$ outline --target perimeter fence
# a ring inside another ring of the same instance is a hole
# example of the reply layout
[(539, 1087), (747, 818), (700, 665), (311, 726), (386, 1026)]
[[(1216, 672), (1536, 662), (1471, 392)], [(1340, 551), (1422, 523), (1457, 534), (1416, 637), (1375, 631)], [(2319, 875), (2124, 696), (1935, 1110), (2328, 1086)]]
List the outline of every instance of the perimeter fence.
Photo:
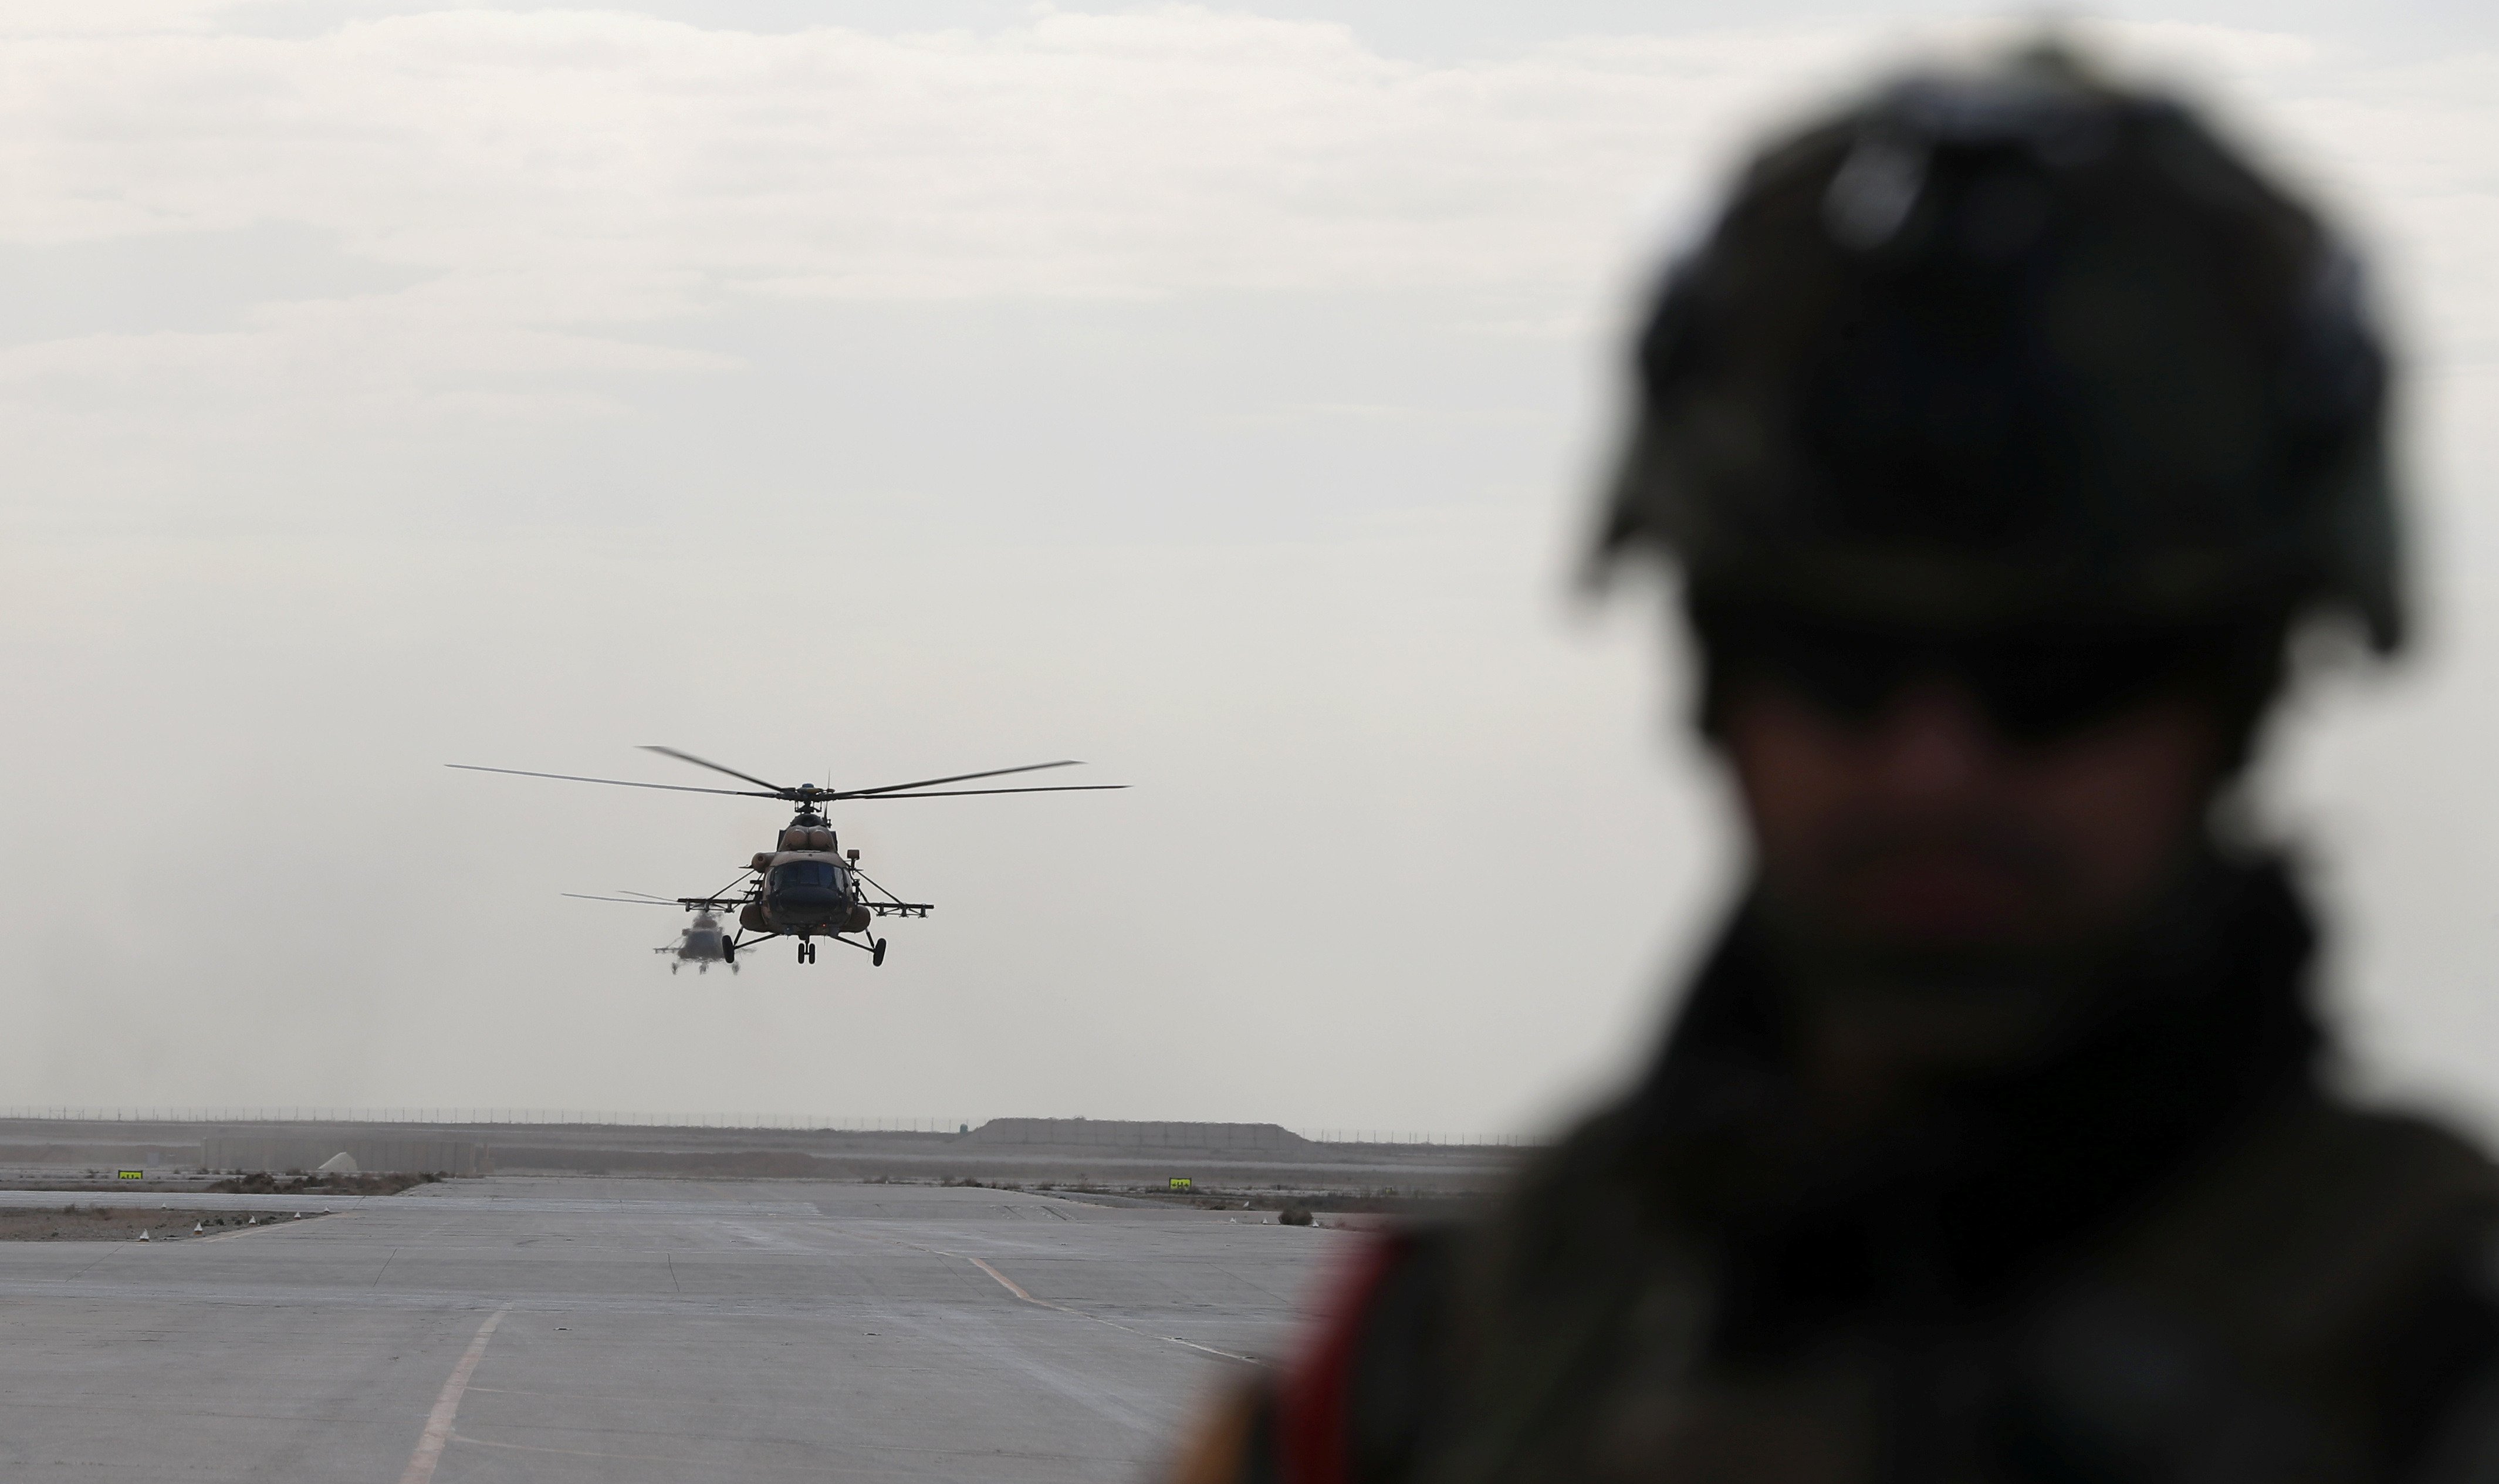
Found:
[(1330, 1128), (1302, 1132), (1304, 1137), (1319, 1143), (1419, 1146), (1474, 1147), (1533, 1147), (1550, 1142), (1539, 1136), (1508, 1134), (1456, 1134), (1433, 1132)]

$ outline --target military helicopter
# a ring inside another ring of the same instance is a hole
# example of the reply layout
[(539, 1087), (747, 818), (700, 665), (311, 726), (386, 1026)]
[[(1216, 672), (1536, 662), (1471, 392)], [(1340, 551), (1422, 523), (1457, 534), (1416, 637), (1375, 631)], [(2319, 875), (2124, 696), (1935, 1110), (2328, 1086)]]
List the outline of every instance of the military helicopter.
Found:
[(739, 950), (778, 937), (796, 938), (798, 962), (816, 962), (818, 937), (829, 938), (869, 953), (872, 965), (882, 966), (888, 942), (868, 933), (877, 919), (888, 916), (925, 918), (933, 904), (903, 900), (859, 869), (860, 851), (844, 851), (820, 808), (837, 802), (1055, 791), (1094, 791), (1122, 789), (1125, 785), (1034, 786), (957, 790), (946, 785), (1075, 765), (1066, 759), (855, 790), (775, 784), (669, 747), (643, 748), (757, 786), (739, 790), (661, 784), (451, 763), (457, 769), (629, 787), (779, 799), (796, 806), (796, 813), (776, 838), (776, 849), (756, 854), (730, 886), (713, 896), (677, 898), (678, 905), (701, 913), (736, 911), (738, 928), (721, 940), (721, 960), (734, 966)]
[[(627, 890), (619, 896), (563, 892), (571, 898), (676, 908), (695, 911), (694, 920), (669, 943), (652, 950), (655, 953), (672, 956), (669, 968), (672, 976), (686, 963), (694, 963), (702, 974), (714, 963), (726, 963), (733, 974), (739, 968), (725, 951), (729, 935), (722, 929), (716, 914), (722, 908), (704, 899), (674, 899)], [(686, 909), (686, 901), (700, 901), (705, 904)]]

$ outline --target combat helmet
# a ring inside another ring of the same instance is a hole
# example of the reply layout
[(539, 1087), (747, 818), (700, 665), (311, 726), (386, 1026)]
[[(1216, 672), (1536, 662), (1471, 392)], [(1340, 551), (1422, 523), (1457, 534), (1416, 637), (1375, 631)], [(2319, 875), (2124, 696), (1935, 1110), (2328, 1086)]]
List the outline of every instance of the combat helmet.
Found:
[(2352, 259), (2310, 211), (2234, 152), (2178, 100), (2105, 82), (2061, 47), (2035, 47), (1977, 72), (1913, 76), (1766, 150), (1752, 163), (1703, 246), (1672, 268), (1638, 347), (1639, 404), (1600, 541), (1603, 555), (1645, 544), (1671, 552), (1693, 589), (1873, 622), (1955, 627), (2090, 615), (2156, 623), (2232, 612), (2334, 610), (2356, 618), (2382, 652), (2399, 644), (2404, 616), (2383, 429), (2388, 369)]

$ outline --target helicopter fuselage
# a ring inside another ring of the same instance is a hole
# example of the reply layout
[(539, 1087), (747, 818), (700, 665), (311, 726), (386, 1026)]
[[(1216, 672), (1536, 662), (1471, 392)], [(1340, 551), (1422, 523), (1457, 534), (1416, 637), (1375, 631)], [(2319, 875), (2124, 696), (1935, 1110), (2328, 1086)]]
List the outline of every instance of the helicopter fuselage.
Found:
[(698, 913), (690, 926), (682, 930), (678, 944), (663, 950), (685, 961), (720, 961), (724, 958), (723, 945), (725, 934), (716, 918), (708, 911)]
[(685, 963), (695, 964), (700, 972), (706, 972), (712, 963), (724, 963), (734, 972), (736, 965), (730, 957), (727, 947), (728, 934), (711, 910), (697, 911), (692, 924), (681, 930), (676, 942), (662, 947), (655, 952), (672, 958), (670, 967), (673, 974)]
[(740, 925), (749, 931), (803, 938), (866, 930), (874, 915), (863, 900), (856, 871), (840, 850), (838, 836), (814, 811), (805, 811), (777, 837), (778, 851), (756, 855), (750, 863), (758, 878), (753, 899), (740, 910)]
[(837, 853), (818, 851), (788, 851), (771, 854), (768, 864), (761, 869), (760, 896), (741, 910), (741, 925), (751, 930), (798, 937), (860, 931), (869, 926), (873, 914), (860, 901), (855, 874)]

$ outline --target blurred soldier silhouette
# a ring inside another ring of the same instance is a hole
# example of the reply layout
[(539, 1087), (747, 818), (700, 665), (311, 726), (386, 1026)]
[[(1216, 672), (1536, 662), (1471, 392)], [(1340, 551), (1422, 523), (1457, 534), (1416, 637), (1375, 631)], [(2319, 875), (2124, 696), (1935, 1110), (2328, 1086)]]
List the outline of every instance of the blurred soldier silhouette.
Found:
[(2488, 1287), (2499, 1178), (2477, 1151), (2434, 1126), (2353, 1108), (2322, 1083), (2327, 1042), (2311, 1006), (2312, 921), (2283, 862), (2215, 823), (2280, 684), (2293, 629), (2343, 622), (2391, 653), (2404, 630), (2382, 427), (2388, 372), (2347, 257), (2320, 222), (2170, 99), (2116, 85), (2045, 47), (1974, 72), (1913, 77), (1760, 154), (1702, 247), (1672, 270), (1637, 351), (1640, 399), (1602, 547), (1671, 558), (1704, 667), (1699, 719), (1742, 800), (1753, 874), (1644, 1079), (1539, 1159), (1481, 1220), (1378, 1240), (1290, 1362), (1218, 1410), (1184, 1451), (1186, 1484), (1553, 1481), (2417, 1481), (2499, 1477), (2499, 1309)]

